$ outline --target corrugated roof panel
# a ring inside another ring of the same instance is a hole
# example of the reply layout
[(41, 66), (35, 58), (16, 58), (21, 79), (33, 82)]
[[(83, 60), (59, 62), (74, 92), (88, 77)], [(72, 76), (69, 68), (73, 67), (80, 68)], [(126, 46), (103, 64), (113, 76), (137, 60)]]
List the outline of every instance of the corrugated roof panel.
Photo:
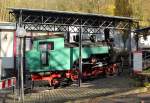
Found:
[(34, 9), (20, 8), (10, 8), (9, 9), (13, 11), (11, 12), (18, 12), (19, 13), (21, 11), (25, 13), (32, 13), (30, 12), (37, 13), (48, 13), (46, 14), (50, 13), (57, 14), (72, 15), (87, 16), (100, 17), (104, 18), (102, 17), (107, 18), (115, 19), (130, 20), (136, 20), (138, 19), (128, 17), (116, 16), (112, 16), (100, 14), (89, 13), (77, 12), (63, 11), (52, 10), (38, 9)]

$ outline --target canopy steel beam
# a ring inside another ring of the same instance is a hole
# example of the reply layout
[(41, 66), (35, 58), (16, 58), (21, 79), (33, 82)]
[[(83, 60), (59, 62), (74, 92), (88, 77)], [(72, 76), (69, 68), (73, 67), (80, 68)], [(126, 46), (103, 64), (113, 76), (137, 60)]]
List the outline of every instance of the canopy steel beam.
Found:
[[(42, 31), (57, 32), (72, 32), (76, 33), (79, 32), (79, 29), (76, 28), (79, 28), (80, 25), (70, 25), (62, 24), (58, 24), (54, 23), (57, 21), (53, 21), (53, 23), (51, 24), (33, 23), (23, 23), (24, 26), (26, 30), (31, 31)], [(113, 25), (113, 22), (110, 22), (106, 23), (105, 21), (99, 26), (83, 25), (83, 33), (99, 33), (99, 30), (102, 29), (106, 28), (115, 29), (125, 30), (129, 30), (128, 27), (129, 27), (129, 23), (124, 23), (120, 22), (116, 24), (118, 25)], [(69, 26), (69, 30), (68, 28)]]
[(44, 13), (46, 12), (41, 13), (41, 12), (34, 11), (18, 9), (11, 9), (10, 15), (11, 14), (13, 15), (17, 22), (19, 20), (20, 12), (22, 10), (22, 24), (28, 32), (29, 31), (41, 31), (58, 32), (56, 31), (63, 32), (73, 32), (78, 33), (81, 31), (78, 29), (81, 25), (83, 28), (83, 33), (92, 33), (97, 34), (95, 33), (100, 33), (100, 29), (108, 28), (113, 29), (129, 30), (130, 29), (129, 26), (132, 22), (133, 25), (134, 20), (130, 18), (129, 19), (127, 18), (123, 19), (123, 16), (122, 18), (116, 17), (118, 18), (112, 17), (114, 16), (110, 17), (101, 15), (85, 15), (79, 14), (75, 15), (74, 13), (70, 13), (48, 12)]

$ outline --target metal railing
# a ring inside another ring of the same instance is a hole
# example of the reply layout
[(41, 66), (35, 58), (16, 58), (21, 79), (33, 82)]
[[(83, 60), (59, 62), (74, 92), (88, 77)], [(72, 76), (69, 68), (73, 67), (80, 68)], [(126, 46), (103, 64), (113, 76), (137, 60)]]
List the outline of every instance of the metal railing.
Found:
[[(1, 80), (0, 81), (0, 91), (4, 91), (4, 90), (8, 89), (12, 89), (13, 93), (13, 95), (14, 103), (17, 102), (15, 100), (16, 94), (15, 89), (16, 91), (16, 77), (12, 77), (10, 78), (5, 79)], [(3, 102), (5, 101), (6, 97), (4, 97)], [(10, 90), (10, 91), (11, 91), (12, 90)]]

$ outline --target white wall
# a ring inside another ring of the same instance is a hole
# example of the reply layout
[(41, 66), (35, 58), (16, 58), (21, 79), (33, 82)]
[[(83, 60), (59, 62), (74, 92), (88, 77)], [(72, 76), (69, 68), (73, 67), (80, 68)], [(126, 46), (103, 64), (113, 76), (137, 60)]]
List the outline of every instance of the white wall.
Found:
[(0, 35), (1, 47), (0, 56), (3, 57), (13, 57), (13, 43), (14, 33), (11, 31), (2, 31)]
[(14, 69), (14, 61), (13, 50), (14, 36), (14, 32), (12, 31), (6, 30), (8, 31), (4, 30), (1, 30), (0, 35), (0, 51), (1, 63), (0, 67), (1, 65), (0, 72), (0, 77), (3, 76), (5, 76), (6, 72), (5, 74), (6, 71), (3, 69), (11, 69), (11, 71), (13, 67)]
[(150, 47), (150, 35), (148, 35), (144, 41), (144, 38), (143, 37), (139, 38), (139, 46), (140, 48), (145, 47)]

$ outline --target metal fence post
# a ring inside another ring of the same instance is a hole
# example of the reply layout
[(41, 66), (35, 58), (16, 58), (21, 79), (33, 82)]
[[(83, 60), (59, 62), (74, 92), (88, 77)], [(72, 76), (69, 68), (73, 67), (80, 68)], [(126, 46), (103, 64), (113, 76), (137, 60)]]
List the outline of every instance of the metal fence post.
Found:
[(13, 83), (14, 86), (13, 87), (14, 101), (14, 103), (16, 103), (16, 97), (15, 99), (16, 95), (16, 78), (14, 78)]
[(129, 75), (131, 75), (132, 71), (132, 43), (131, 38), (132, 40), (131, 33), (131, 23), (129, 21), (129, 32), (128, 30), (129, 36)]

